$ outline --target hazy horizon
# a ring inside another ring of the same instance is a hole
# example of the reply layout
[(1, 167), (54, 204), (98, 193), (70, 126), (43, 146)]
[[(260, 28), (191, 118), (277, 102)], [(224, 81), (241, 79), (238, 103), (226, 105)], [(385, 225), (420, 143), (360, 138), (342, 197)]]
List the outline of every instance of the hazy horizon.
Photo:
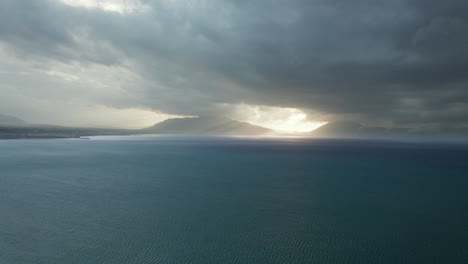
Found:
[(313, 131), (327, 124), (329, 122), (318, 122), (312, 126), (308, 126), (304, 131), (304, 129), (292, 130), (282, 130), (281, 127), (279, 128), (274, 124), (253, 122), (248, 120), (244, 121), (234, 119), (230, 118), (221, 117), (201, 116), (165, 116), (158, 120), (151, 120), (155, 123), (146, 123), (143, 125), (133, 126), (129, 127), (121, 124), (109, 125), (102, 125), (102, 123), (94, 125), (71, 124), (44, 123), (40, 123), (28, 121), (16, 116), (11, 115), (7, 115), (0, 113), (0, 126), (3, 125), (9, 126), (13, 124), (11, 124), (2, 122), (2, 118), (13, 118), (25, 123), (20, 125), (34, 126), (61, 126), (65, 127), (88, 128), (118, 129), (138, 130), (150, 128), (155, 125), (163, 123), (165, 121), (175, 119), (199, 119), (212, 118), (224, 120), (229, 120), (236, 121), (264, 128), (269, 129), (274, 132), (280, 133), (295, 134), (300, 134)]

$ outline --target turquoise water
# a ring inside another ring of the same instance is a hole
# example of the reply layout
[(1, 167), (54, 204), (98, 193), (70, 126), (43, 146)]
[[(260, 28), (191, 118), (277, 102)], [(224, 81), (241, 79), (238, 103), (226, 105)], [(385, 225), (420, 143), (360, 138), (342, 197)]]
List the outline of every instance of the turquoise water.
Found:
[(449, 263), (466, 263), (468, 239), (468, 147), (460, 145), (428, 144), (328, 140), (148, 137), (99, 137), (89, 140), (22, 140), (0, 141), (0, 264), (41, 263), (195, 263)]

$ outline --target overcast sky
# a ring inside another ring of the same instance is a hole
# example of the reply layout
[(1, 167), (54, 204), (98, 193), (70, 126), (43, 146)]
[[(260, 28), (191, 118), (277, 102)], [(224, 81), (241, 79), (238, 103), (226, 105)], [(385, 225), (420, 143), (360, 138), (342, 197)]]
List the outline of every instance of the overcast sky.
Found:
[(463, 0), (176, 0), (0, 0), (0, 113), (14, 115), (31, 122), (91, 126), (142, 127), (173, 116), (221, 115), (244, 121), (304, 131), (311, 129), (321, 122), (344, 120), (376, 125), (445, 129), (468, 128), (468, 1)]

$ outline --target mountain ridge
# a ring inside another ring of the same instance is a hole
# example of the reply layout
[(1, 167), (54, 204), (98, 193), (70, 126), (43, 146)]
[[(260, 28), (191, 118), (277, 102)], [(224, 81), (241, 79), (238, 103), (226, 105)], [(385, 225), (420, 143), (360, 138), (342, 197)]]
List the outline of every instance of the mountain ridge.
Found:
[(21, 119), (17, 117), (8, 115), (0, 114), (0, 125), (10, 125), (8, 126), (15, 125), (21, 125), (23, 126), (28, 124), (28, 123)]
[(259, 126), (253, 125), (249, 123), (225, 118), (199, 117), (195, 117), (191, 118), (174, 118), (165, 120), (150, 127), (141, 130), (142, 132), (158, 134), (169, 134), (202, 135), (261, 135), (273, 133), (273, 130)]
[(447, 137), (462, 138), (466, 138), (468, 134), (468, 130), (463, 128), (455, 129), (436, 130), (432, 129), (416, 129), (408, 127), (388, 127), (370, 126), (355, 122), (345, 121), (338, 121), (329, 123), (312, 131), (307, 133), (307, 136), (319, 138), (357, 138), (362, 139), (366, 138), (371, 139), (381, 139), (404, 138), (431, 138), (435, 139)]

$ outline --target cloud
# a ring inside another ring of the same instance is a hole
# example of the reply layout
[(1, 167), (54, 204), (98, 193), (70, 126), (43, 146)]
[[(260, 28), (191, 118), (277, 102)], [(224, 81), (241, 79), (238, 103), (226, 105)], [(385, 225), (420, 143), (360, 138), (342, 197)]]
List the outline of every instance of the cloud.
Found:
[(63, 3), (74, 7), (78, 7), (92, 9), (100, 9), (109, 12), (116, 12), (121, 14), (125, 14), (145, 11), (146, 7), (144, 4), (138, 1), (128, 0), (58, 0)]
[[(468, 75), (466, 71), (468, 60), (468, 4), (465, 0), (442, 1), (431, 0), (357, 1), (333, 0), (254, 1), (164, 0), (127, 1), (117, 0), (82, 2), (65, 0), (23, 1), (5, 0), (0, 3), (0, 42), (10, 61), (17, 66), (26, 63), (34, 66), (32, 72), (56, 72), (55, 77), (73, 83), (66, 86), (75, 89), (63, 93), (60, 99), (94, 103), (115, 108), (145, 108), (176, 115), (234, 115), (237, 105), (247, 105), (298, 109), (307, 114), (308, 121), (354, 120), (371, 124), (440, 128), (449, 127), (464, 127), (468, 125)], [(42, 80), (40, 96), (31, 90), (31, 96), (57, 97), (56, 80)], [(14, 81), (10, 75), (9, 89), (22, 91), (28, 78)], [(65, 80), (64, 76), (75, 76), (79, 79)], [(0, 96), (8, 97), (3, 87)], [(225, 105), (231, 105), (233, 109), (227, 110)]]

